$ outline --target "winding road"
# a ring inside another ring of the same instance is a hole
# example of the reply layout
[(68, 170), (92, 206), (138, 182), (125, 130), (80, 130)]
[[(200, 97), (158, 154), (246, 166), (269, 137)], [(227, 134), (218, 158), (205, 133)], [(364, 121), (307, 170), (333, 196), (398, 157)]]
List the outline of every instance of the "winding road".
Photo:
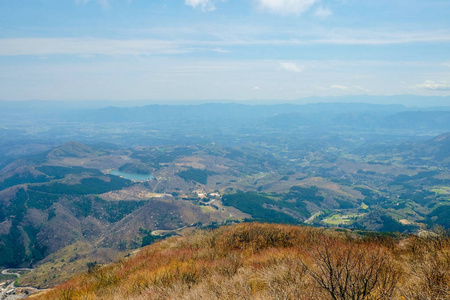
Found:
[(322, 211), (318, 211), (318, 212), (312, 215), (311, 217), (304, 221), (304, 223), (310, 224), (308, 223), (310, 223), (317, 217), (323, 214), (323, 212)]
[[(5, 269), (0, 272), (4, 275), (15, 275), (18, 279), (21, 275), (21, 274), (16, 272), (24, 271), (30, 271), (33, 269), (25, 268), (16, 268), (12, 269)], [(15, 289), (14, 282), (15, 284), (15, 280), (12, 280), (12, 282), (4, 288), (0, 288), (0, 300), (2, 300), (6, 298), (7, 297), (5, 297), (8, 292)], [(10, 270), (14, 270), (15, 272), (10, 272)]]

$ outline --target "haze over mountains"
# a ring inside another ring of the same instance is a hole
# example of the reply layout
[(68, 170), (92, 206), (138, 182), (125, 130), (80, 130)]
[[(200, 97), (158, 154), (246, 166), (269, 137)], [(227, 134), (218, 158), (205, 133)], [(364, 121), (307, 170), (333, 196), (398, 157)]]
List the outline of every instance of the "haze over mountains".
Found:
[[(407, 107), (399, 105), (343, 104), (315, 104), (297, 105), (289, 104), (267, 105), (219, 104), (187, 105), (178, 106), (170, 105), (156, 105), (132, 107), (106, 107), (101, 103), (94, 104), (94, 108), (89, 108), (90, 103), (36, 102), (0, 102), (0, 132), (3, 138), (0, 162), (9, 157), (15, 157), (41, 149), (47, 149), (72, 140), (89, 143), (102, 142), (124, 145), (138, 145), (142, 143), (171, 143), (174, 137), (184, 144), (189, 143), (216, 141), (225, 144), (236, 142), (239, 138), (236, 133), (243, 133), (253, 135), (264, 135), (266, 131), (276, 131), (283, 125), (282, 135), (286, 131), (290, 133), (302, 126), (302, 130), (295, 134), (304, 136), (319, 131), (339, 134), (352, 129), (383, 134), (382, 129), (404, 130), (409, 128), (418, 132), (407, 134), (413, 138), (417, 133), (431, 136), (433, 129), (436, 134), (445, 132), (448, 128), (448, 107)], [(153, 139), (143, 140), (139, 137), (152, 133)], [(429, 97), (421, 97), (422, 103), (429, 103)], [(115, 101), (107, 104), (114, 105)], [(190, 138), (184, 139), (187, 134)]]

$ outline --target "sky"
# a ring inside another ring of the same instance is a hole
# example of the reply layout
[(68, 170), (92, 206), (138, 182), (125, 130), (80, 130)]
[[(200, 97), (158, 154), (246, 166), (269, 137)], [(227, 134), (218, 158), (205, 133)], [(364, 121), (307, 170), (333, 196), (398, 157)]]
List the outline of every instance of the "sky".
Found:
[(0, 99), (5, 100), (237, 100), (292, 100), (305, 98), (356, 95), (399, 95), (450, 96), (450, 0), (137, 0), (0, 0)]

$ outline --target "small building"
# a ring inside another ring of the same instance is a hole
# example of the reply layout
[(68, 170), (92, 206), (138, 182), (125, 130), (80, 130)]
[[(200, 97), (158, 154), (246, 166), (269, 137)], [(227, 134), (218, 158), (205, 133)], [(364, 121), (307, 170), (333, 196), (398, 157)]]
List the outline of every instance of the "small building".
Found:
[(206, 198), (206, 194), (205, 191), (201, 190), (194, 190), (193, 192), (198, 196), (196, 197), (202, 198)]
[(215, 198), (216, 199), (220, 198), (220, 194), (216, 192), (212, 192), (214, 193), (210, 193), (207, 195), (211, 198)]

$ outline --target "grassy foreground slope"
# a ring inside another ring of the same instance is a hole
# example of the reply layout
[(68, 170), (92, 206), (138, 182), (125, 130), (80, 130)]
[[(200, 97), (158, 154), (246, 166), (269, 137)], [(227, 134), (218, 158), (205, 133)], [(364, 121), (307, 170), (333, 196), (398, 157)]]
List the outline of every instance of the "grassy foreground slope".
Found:
[(36, 295), (36, 299), (321, 299), (449, 299), (450, 293), (450, 239), (446, 233), (394, 238), (384, 236), (358, 235), (353, 232), (318, 228), (252, 223), (245, 223), (212, 230), (199, 230), (182, 237), (172, 237), (142, 249), (139, 253), (117, 263), (97, 268), (92, 267), (88, 273), (79, 276), (41, 295)]

